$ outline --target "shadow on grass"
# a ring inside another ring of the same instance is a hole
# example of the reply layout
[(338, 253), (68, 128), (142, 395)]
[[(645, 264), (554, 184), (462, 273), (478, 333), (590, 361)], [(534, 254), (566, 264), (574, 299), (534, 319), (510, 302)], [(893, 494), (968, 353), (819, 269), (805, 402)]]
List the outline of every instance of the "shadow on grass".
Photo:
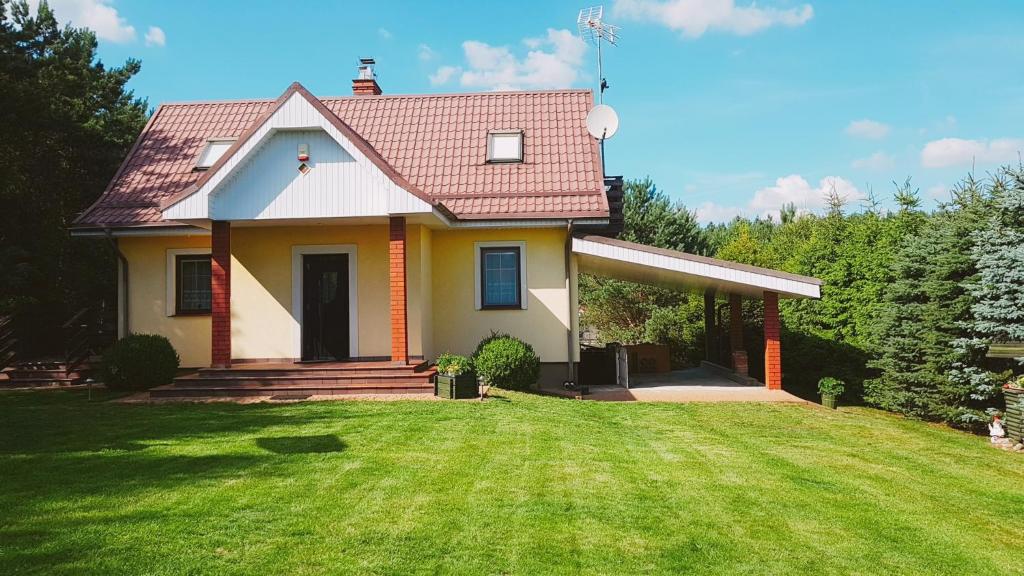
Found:
[(278, 454), (299, 454), (332, 453), (342, 452), (346, 448), (346, 444), (335, 435), (314, 435), (310, 436), (265, 437), (256, 439), (256, 444), (265, 450)]

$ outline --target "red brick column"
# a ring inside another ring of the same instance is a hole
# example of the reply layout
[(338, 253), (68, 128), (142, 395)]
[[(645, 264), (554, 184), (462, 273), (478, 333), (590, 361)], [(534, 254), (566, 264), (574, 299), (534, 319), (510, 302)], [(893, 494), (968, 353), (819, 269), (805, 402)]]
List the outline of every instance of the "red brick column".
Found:
[(743, 340), (742, 296), (738, 294), (729, 294), (730, 321), (730, 344), (733, 370), (738, 374), (746, 376), (748, 373), (748, 361), (747, 354), (744, 347)]
[(211, 261), (211, 277), (212, 299), (211, 313), (212, 319), (212, 367), (231, 367), (231, 311), (230, 307), (231, 289), (231, 277), (230, 222), (214, 220), (212, 232)]
[(765, 384), (768, 389), (782, 389), (782, 371), (781, 358), (780, 335), (781, 328), (778, 307), (778, 294), (774, 292), (764, 292), (764, 325), (765, 347)]
[(408, 361), (406, 261), (406, 223), (404, 217), (391, 217), (389, 223), (389, 265), (391, 328), (391, 361), (404, 363)]

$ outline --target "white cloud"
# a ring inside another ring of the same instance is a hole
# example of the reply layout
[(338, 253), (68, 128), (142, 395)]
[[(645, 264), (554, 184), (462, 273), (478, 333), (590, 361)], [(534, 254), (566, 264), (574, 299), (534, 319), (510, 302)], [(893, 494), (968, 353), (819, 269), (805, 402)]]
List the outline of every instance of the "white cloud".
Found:
[(429, 79), (432, 85), (436, 86), (447, 83), (452, 77), (461, 72), (461, 68), (453, 66), (442, 66), (433, 74), (429, 75)]
[(698, 220), (702, 222), (723, 221), (731, 220), (735, 215), (779, 218), (780, 209), (787, 204), (793, 204), (799, 213), (820, 211), (827, 206), (827, 198), (833, 190), (848, 204), (865, 199), (866, 195), (848, 180), (835, 176), (830, 176), (820, 179), (817, 186), (813, 186), (801, 175), (794, 174), (776, 179), (774, 185), (758, 189), (745, 206), (729, 206), (706, 202), (697, 207), (696, 211)]
[(377, 33), (380, 38), (384, 40), (390, 40), (393, 36), (391, 32), (384, 28), (378, 28)]
[(429, 78), (434, 85), (446, 83), (458, 74), (460, 86), (496, 90), (510, 90), (528, 88), (562, 88), (571, 86), (578, 79), (587, 48), (585, 43), (568, 30), (548, 29), (545, 38), (528, 38), (523, 41), (528, 50), (526, 55), (519, 59), (508, 46), (493, 46), (483, 42), (471, 40), (462, 43), (466, 63), (464, 67), (442, 66)]
[(893, 157), (879, 150), (867, 157), (854, 160), (851, 164), (853, 168), (858, 169), (874, 171), (883, 171), (891, 169), (895, 166), (895, 161)]
[(437, 57), (436, 51), (432, 49), (429, 45), (425, 44), (420, 44), (417, 48), (417, 56), (420, 61), (427, 62), (433, 60)]
[(735, 206), (725, 206), (716, 204), (712, 202), (704, 202), (695, 209), (695, 214), (698, 221), (703, 223), (718, 222), (728, 222), (732, 220), (736, 217), (744, 214), (743, 208)]
[(927, 192), (927, 196), (932, 199), (941, 200), (948, 199), (950, 195), (950, 191), (948, 187), (942, 184), (938, 184), (928, 188)]
[[(116, 43), (124, 43), (132, 41), (136, 38), (136, 30), (112, 5), (112, 0), (49, 0), (49, 4), (59, 22), (70, 24), (75, 27), (83, 27), (91, 29), (96, 35), (98, 39), (110, 41)], [(30, 5), (34, 11), (38, 8), (39, 0), (30, 0)]]
[(1024, 139), (1010, 138), (1005, 138), (989, 140), (971, 140), (956, 138), (945, 138), (928, 142), (921, 152), (921, 162), (924, 167), (932, 168), (955, 167), (967, 167), (975, 163), (994, 164), (1016, 161), (1024, 148)]
[(145, 36), (145, 42), (147, 46), (160, 46), (162, 47), (166, 45), (166, 36), (164, 32), (161, 28), (154, 26), (150, 26)]
[(773, 26), (795, 27), (803, 25), (813, 17), (813, 8), (809, 3), (789, 8), (763, 7), (754, 2), (737, 7), (735, 0), (617, 0), (614, 6), (614, 14), (621, 18), (661, 24), (690, 38), (698, 38), (708, 31), (719, 31), (742, 35), (749, 35)]
[(863, 119), (850, 122), (845, 131), (848, 135), (860, 138), (879, 140), (884, 138), (890, 133), (890, 126), (883, 123), (868, 119)]

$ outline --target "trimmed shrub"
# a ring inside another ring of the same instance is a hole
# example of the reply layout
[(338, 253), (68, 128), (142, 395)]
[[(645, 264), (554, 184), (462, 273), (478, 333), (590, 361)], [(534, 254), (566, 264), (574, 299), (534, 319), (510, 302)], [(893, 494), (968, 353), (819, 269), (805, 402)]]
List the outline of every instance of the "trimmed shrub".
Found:
[(845, 390), (845, 383), (841, 380), (831, 377), (825, 377), (819, 380), (818, 387), (819, 394), (826, 396), (838, 397), (842, 395)]
[(510, 335), (492, 332), (492, 334), (481, 341), (473, 355), (473, 361), (477, 373), (488, 385), (511, 390), (527, 390), (538, 380), (540, 373), (540, 361), (532, 347), (527, 343)]
[(436, 366), (439, 373), (448, 376), (457, 376), (474, 372), (473, 364), (471, 359), (463, 356), (446, 352), (440, 355), (436, 362)]
[(104, 354), (102, 365), (102, 378), (107, 387), (114, 390), (142, 390), (171, 383), (176, 374), (180, 361), (178, 355), (168, 340), (164, 336), (149, 334), (132, 334), (114, 343)]

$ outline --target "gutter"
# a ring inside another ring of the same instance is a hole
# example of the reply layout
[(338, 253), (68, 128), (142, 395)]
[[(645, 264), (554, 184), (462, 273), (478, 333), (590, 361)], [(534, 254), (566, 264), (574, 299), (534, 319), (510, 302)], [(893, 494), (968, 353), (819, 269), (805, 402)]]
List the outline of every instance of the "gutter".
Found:
[(571, 383), (575, 382), (574, 350), (573, 339), (573, 314), (578, 314), (578, 310), (573, 310), (573, 295), (572, 266), (572, 244), (574, 223), (572, 219), (568, 219), (566, 226), (565, 257), (565, 267), (567, 283), (568, 316), (567, 339), (567, 382)]
[(120, 265), (121, 276), (120, 280), (123, 287), (121, 296), (122, 324), (123, 331), (119, 329), (119, 334), (127, 336), (130, 328), (129, 303), (129, 267), (127, 258), (120, 249), (117, 241), (113, 236), (110, 229), (106, 227), (105, 232), (106, 237), (119, 261)]

